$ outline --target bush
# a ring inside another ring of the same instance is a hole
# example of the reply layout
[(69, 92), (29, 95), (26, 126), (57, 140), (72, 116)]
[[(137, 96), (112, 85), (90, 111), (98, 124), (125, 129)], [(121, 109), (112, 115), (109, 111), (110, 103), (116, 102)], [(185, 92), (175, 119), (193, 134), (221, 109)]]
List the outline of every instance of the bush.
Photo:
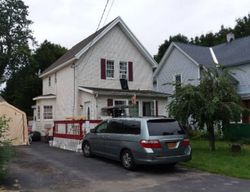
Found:
[(4, 116), (0, 117), (0, 180), (2, 180), (4, 176), (5, 176), (7, 172), (6, 167), (6, 165), (9, 161), (13, 155), (13, 150), (11, 146), (11, 141), (7, 139), (6, 138), (6, 132), (8, 129), (8, 123), (9, 119), (5, 119), (7, 118)]

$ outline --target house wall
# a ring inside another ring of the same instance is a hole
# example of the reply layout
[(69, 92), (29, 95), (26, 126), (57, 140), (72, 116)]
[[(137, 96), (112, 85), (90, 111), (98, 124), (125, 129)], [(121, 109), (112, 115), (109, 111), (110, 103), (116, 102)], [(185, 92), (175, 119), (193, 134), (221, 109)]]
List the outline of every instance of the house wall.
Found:
[[(119, 62), (122, 61), (133, 61), (133, 81), (128, 82), (129, 89), (137, 89), (152, 90), (153, 84), (153, 75), (152, 66), (145, 58), (128, 38), (121, 29), (118, 25), (110, 31), (89, 50), (87, 54), (82, 57), (77, 63), (77, 81), (79, 86), (95, 87), (102, 88), (106, 88), (121, 89), (119, 78)], [(115, 75), (114, 79), (101, 79), (101, 69), (100, 62), (101, 58), (112, 60), (114, 60), (115, 68)]]
[(229, 70), (234, 77), (239, 81), (239, 84), (237, 86), (237, 93), (241, 95), (246, 94), (250, 94), (250, 63), (246, 65), (234, 66), (236, 67), (230, 67)]
[[(45, 99), (43, 100), (37, 100), (36, 103), (36, 110), (34, 110), (36, 119), (35, 127), (32, 129), (35, 131), (39, 131), (43, 137), (44, 136), (45, 136), (48, 130), (49, 132), (49, 134), (52, 135), (52, 129), (49, 129), (53, 127), (53, 120), (55, 119), (44, 119), (44, 114), (43, 116), (44, 108), (43, 110), (44, 105), (52, 105), (53, 107), (53, 118), (55, 118), (56, 107), (56, 103), (55, 99)], [(38, 111), (37, 109), (39, 105), (40, 107), (40, 119), (38, 119)]]
[(74, 116), (76, 104), (73, 103), (77, 103), (76, 99), (74, 100), (75, 99), (77, 95), (78, 91), (76, 88), (74, 91), (74, 70), (75, 69), (70, 66), (68, 66), (64, 68), (57, 72), (56, 94), (56, 105), (57, 111), (56, 109), (55, 119), (65, 119), (65, 118), (70, 116)]
[(155, 78), (156, 78), (157, 84), (154, 88), (157, 91), (168, 93), (172, 94), (175, 90), (173, 85), (170, 83), (173, 83), (175, 79), (175, 75), (180, 74), (181, 74), (181, 79), (183, 84), (189, 84), (196, 85), (200, 84), (198, 79), (200, 75), (199, 67), (195, 64), (187, 57), (177, 49), (175, 48), (174, 47), (169, 56), (165, 61), (161, 69)]
[[(57, 82), (55, 82), (55, 74), (56, 73), (52, 74), (46, 77), (42, 80), (43, 86), (42, 85), (43, 89), (43, 95), (50, 94), (56, 94)], [(49, 84), (49, 76), (51, 80), (50, 83), (51, 81), (50, 87)]]

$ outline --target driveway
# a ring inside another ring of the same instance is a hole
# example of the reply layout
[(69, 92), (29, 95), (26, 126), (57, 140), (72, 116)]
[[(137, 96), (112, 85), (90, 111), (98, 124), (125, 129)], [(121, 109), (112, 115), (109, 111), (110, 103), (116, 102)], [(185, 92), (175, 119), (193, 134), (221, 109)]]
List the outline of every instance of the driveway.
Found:
[(30, 192), (34, 191), (39, 192), (53, 191), (74, 192), (82, 191), (87, 192), (108, 192), (133, 191), (144, 192), (153, 191), (162, 192), (169, 191), (180, 192), (187, 191), (198, 192), (202, 191), (211, 192), (233, 192), (237, 191), (244, 192), (249, 192), (250, 186), (250, 180), (245, 180), (228, 177), (192, 170), (178, 166), (172, 170), (162, 166), (152, 167), (142, 166), (135, 172), (128, 171), (122, 168), (119, 163), (101, 158), (84, 158), (81, 153), (72, 152), (50, 147), (46, 144), (33, 142), (30, 146), (17, 147), (17, 155), (10, 165), (10, 175), (2, 184), (0, 191), (21, 191)]

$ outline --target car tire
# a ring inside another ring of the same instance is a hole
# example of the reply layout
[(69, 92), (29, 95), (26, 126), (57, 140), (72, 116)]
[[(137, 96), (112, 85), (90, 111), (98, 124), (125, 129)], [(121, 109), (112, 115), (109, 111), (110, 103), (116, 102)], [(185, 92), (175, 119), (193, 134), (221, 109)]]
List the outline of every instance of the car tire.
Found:
[(121, 154), (121, 163), (124, 168), (128, 170), (134, 170), (136, 166), (135, 164), (133, 155), (131, 151), (129, 150), (124, 150)]
[(91, 157), (92, 155), (90, 144), (88, 142), (84, 142), (82, 145), (82, 148), (83, 156), (87, 157)]

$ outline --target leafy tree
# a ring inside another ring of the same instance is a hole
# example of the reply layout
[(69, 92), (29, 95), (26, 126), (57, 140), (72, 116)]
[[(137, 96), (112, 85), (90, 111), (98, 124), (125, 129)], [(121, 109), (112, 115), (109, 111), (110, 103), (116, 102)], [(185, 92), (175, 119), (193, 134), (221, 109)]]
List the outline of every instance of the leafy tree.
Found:
[[(39, 71), (43, 70), (54, 62), (65, 53), (67, 49), (58, 45), (45, 40), (36, 50), (33, 55), (29, 55), (29, 62), (24, 66), (19, 68), (19, 69), (12, 73), (11, 77), (7, 80), (6, 87), (1, 93), (5, 100), (24, 111), (25, 111), (28, 116), (32, 115), (32, 111), (31, 107), (34, 103), (32, 99), (37, 96), (42, 94), (42, 81), (39, 77)], [(22, 86), (19, 86), (21, 82)]]
[(43, 71), (48, 67), (60, 57), (68, 50), (66, 48), (61, 46), (57, 44), (54, 44), (46, 40), (39, 46), (41, 47), (37, 48), (34, 54), (34, 60), (36, 63), (38, 67), (41, 71)]
[(6, 132), (8, 129), (8, 122), (9, 120), (4, 116), (0, 116), (0, 181), (2, 180), (6, 173), (6, 168), (5, 166), (8, 161), (9, 161), (13, 154), (12, 147), (11, 149), (11, 144), (10, 140), (6, 139)]
[(161, 45), (160, 45), (158, 50), (158, 54), (154, 56), (154, 59), (159, 63), (161, 59), (172, 42), (176, 42), (189, 43), (189, 41), (187, 37), (181, 34), (178, 34), (174, 36), (170, 36), (169, 39), (170, 40), (165, 40), (165, 42)]
[(236, 20), (236, 25), (233, 32), (234, 33), (236, 37), (242, 37), (249, 36), (250, 34), (250, 14), (247, 14), (249, 15), (242, 18), (242, 19), (240, 18)]
[(177, 89), (169, 106), (170, 110), (170, 114), (183, 124), (188, 125), (190, 117), (194, 120), (194, 123), (198, 123), (199, 127), (202, 128), (206, 127), (207, 129), (210, 149), (213, 151), (215, 150), (215, 136), (214, 127), (219, 126), (222, 122), (225, 123), (231, 121), (239, 121), (241, 113), (245, 110), (241, 106), (240, 99), (235, 90), (231, 82), (229, 73), (225, 70), (219, 69), (205, 71), (204, 69), (202, 77), (203, 77), (198, 86), (188, 85), (180, 87)]
[(12, 73), (19, 69), (21, 66), (25, 66), (28, 61), (28, 56), (30, 52), (28, 44), (29, 39), (33, 41), (33, 37), (31, 31), (29, 27), (32, 22), (27, 19), (28, 13), (27, 7), (22, 0), (0, 0), (0, 79), (0, 83), (4, 81), (10, 77)]

